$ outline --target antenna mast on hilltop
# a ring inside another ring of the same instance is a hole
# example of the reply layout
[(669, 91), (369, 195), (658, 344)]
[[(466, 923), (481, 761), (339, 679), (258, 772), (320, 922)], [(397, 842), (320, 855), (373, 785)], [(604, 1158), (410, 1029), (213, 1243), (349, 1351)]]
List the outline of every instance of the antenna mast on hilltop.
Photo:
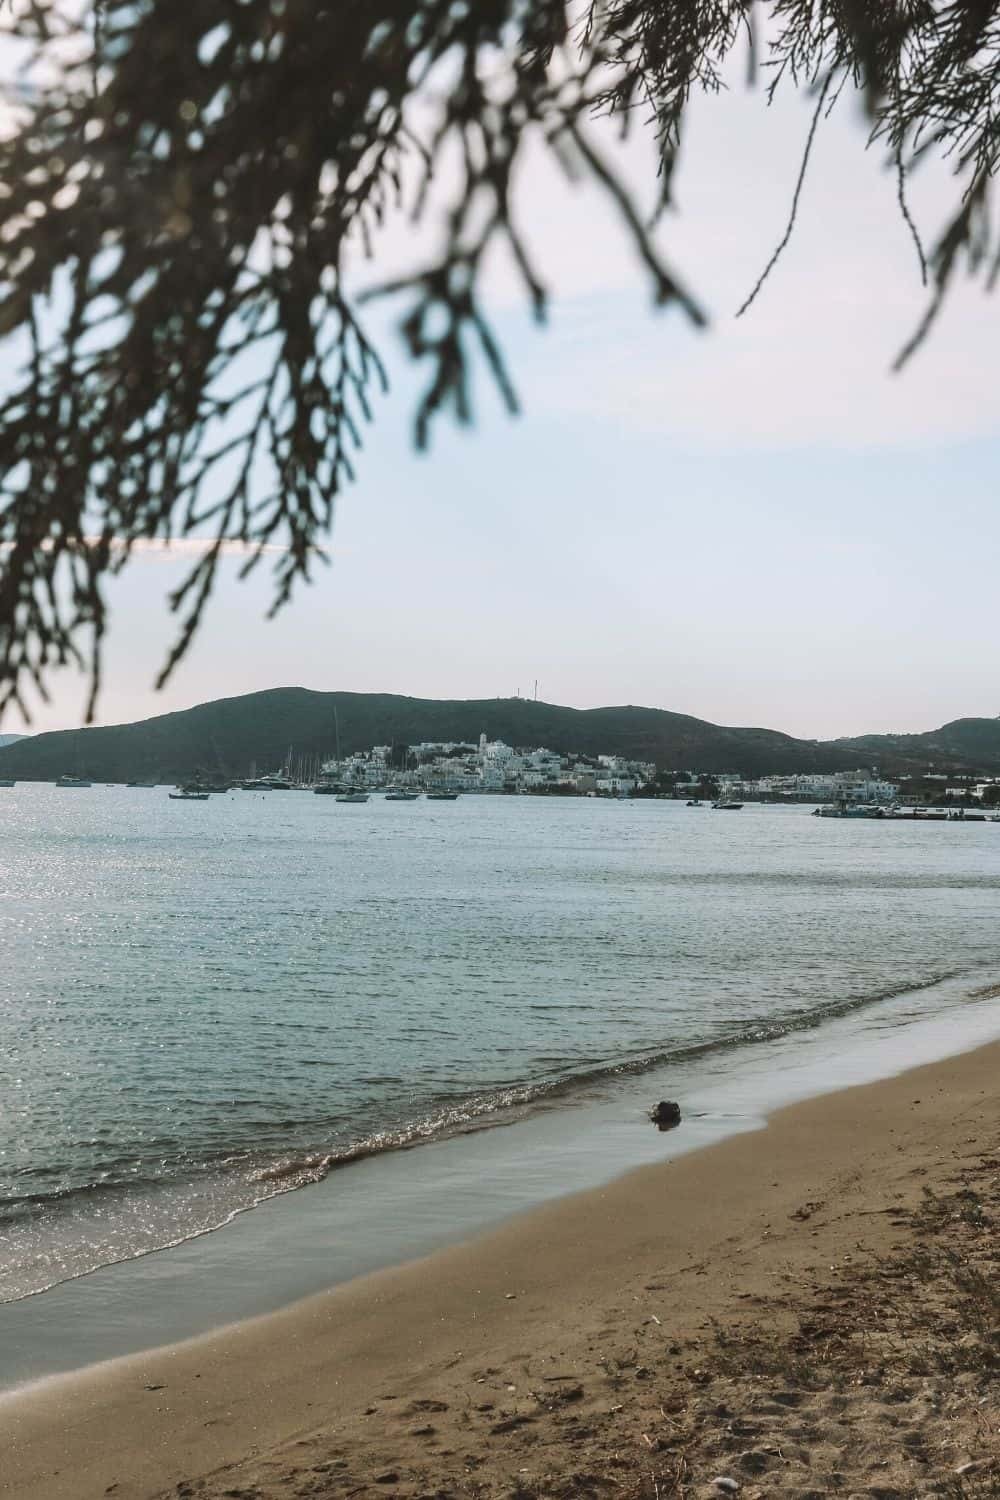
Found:
[(534, 697), (533, 701), (537, 703), (538, 699), (538, 679), (535, 679), (534, 686)]

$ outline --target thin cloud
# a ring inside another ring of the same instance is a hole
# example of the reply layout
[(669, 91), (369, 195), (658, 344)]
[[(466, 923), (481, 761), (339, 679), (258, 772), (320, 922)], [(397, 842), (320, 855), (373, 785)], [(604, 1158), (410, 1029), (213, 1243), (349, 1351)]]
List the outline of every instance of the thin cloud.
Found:
[[(135, 540), (131, 547), (132, 554), (167, 560), (204, 556), (214, 548), (215, 542), (208, 538), (185, 537), (173, 539), (156, 538)], [(219, 548), (220, 556), (244, 558), (261, 553), (265, 555), (284, 555), (291, 549), (284, 543), (266, 543), (254, 545), (235, 539), (223, 540)], [(92, 544), (98, 539), (88, 536), (87, 541)], [(115, 542), (112, 547), (122, 548), (123, 544)]]
[[(159, 538), (139, 538), (131, 543), (130, 552), (133, 557), (168, 562), (203, 557), (217, 545), (211, 538), (184, 537), (171, 539)], [(235, 539), (226, 539), (219, 546), (220, 557), (245, 559), (258, 554), (269, 555), (286, 555), (290, 549), (287, 544), (275, 543), (252, 544)], [(95, 547), (103, 540), (97, 534), (83, 536), (82, 541), (86, 546)], [(0, 542), (0, 556), (10, 554), (16, 545), (13, 541)], [(110, 550), (122, 552), (126, 549), (126, 542), (113, 537)], [(47, 538), (40, 543), (42, 551), (52, 551), (54, 546), (52, 539)], [(328, 556), (335, 549), (316, 549), (317, 555)]]

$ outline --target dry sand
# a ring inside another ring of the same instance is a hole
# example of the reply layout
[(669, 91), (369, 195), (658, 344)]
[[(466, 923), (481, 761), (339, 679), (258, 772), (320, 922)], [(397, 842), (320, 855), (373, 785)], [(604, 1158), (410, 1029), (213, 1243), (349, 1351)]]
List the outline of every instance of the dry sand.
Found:
[(716, 1495), (1000, 1495), (996, 1374), (998, 1309), (993, 1212), (1000, 1210), (996, 1085), (1000, 1044), (878, 1083), (782, 1110), (766, 1128), (539, 1209), (479, 1239), (209, 1336), (48, 1382), (0, 1401), (0, 1493), (24, 1500), (127, 1500), (160, 1495), (286, 1500), (303, 1497), (608, 1497)]

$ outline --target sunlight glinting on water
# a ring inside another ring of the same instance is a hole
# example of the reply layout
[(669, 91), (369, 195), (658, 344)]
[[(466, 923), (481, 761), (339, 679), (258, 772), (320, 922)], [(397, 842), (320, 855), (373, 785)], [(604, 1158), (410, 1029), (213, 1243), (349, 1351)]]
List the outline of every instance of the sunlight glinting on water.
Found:
[(1000, 827), (816, 821), (802, 808), (747, 808), (737, 819), (674, 804), (480, 797), (442, 806), (372, 802), (356, 809), (295, 792), (263, 797), (240, 792), (192, 806), (169, 803), (164, 790), (94, 788), (72, 792), (27, 784), (5, 794), (4, 859), (0, 879), (0, 1012), (5, 1080), (0, 1165), (1, 1301), (215, 1228), (265, 1198), (319, 1179), (339, 1165), (605, 1093), (648, 1066), (775, 1040), (892, 995), (968, 974), (970, 993), (1000, 954), (993, 917), (1000, 880)]

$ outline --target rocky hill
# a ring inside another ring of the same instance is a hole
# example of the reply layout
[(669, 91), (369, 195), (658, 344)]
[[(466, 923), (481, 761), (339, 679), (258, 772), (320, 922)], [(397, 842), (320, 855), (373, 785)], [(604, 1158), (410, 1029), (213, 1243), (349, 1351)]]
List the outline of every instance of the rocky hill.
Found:
[(872, 760), (881, 765), (893, 765), (917, 771), (935, 769), (991, 773), (1000, 772), (1000, 718), (962, 718), (950, 722), (935, 730), (917, 734), (875, 735), (836, 740), (833, 744), (867, 760)]
[(280, 688), (210, 703), (136, 723), (38, 735), (0, 751), (0, 774), (26, 779), (52, 779), (67, 772), (105, 781), (184, 779), (200, 771), (232, 777), (246, 775), (253, 762), (260, 771), (280, 767), (291, 749), (295, 755), (333, 754), (337, 736), (344, 752), (379, 744), (478, 739), (480, 732), (518, 746), (543, 746), (563, 752), (618, 753), (655, 762), (662, 769), (695, 768), (706, 772), (735, 771), (750, 774), (854, 768), (858, 755), (853, 749), (804, 741), (769, 729), (722, 727), (682, 714), (631, 705), (582, 710), (520, 699), (428, 700), (392, 695), (315, 692), (299, 688)]
[(707, 772), (734, 771), (749, 775), (877, 766), (886, 773), (934, 771), (1000, 772), (1000, 719), (961, 719), (924, 734), (862, 736), (830, 742), (805, 741), (765, 728), (723, 726), (664, 710), (629, 705), (582, 710), (521, 699), (429, 700), (393, 695), (316, 692), (300, 688), (279, 688), (214, 702), (131, 724), (35, 735), (0, 748), (0, 775), (46, 780), (68, 772), (106, 781), (185, 779), (199, 772), (234, 777), (280, 767), (289, 755), (332, 755), (338, 738), (343, 753), (377, 744), (477, 740), (481, 732), (517, 746), (543, 746), (563, 752), (616, 753), (655, 762), (660, 769), (695, 769)]

